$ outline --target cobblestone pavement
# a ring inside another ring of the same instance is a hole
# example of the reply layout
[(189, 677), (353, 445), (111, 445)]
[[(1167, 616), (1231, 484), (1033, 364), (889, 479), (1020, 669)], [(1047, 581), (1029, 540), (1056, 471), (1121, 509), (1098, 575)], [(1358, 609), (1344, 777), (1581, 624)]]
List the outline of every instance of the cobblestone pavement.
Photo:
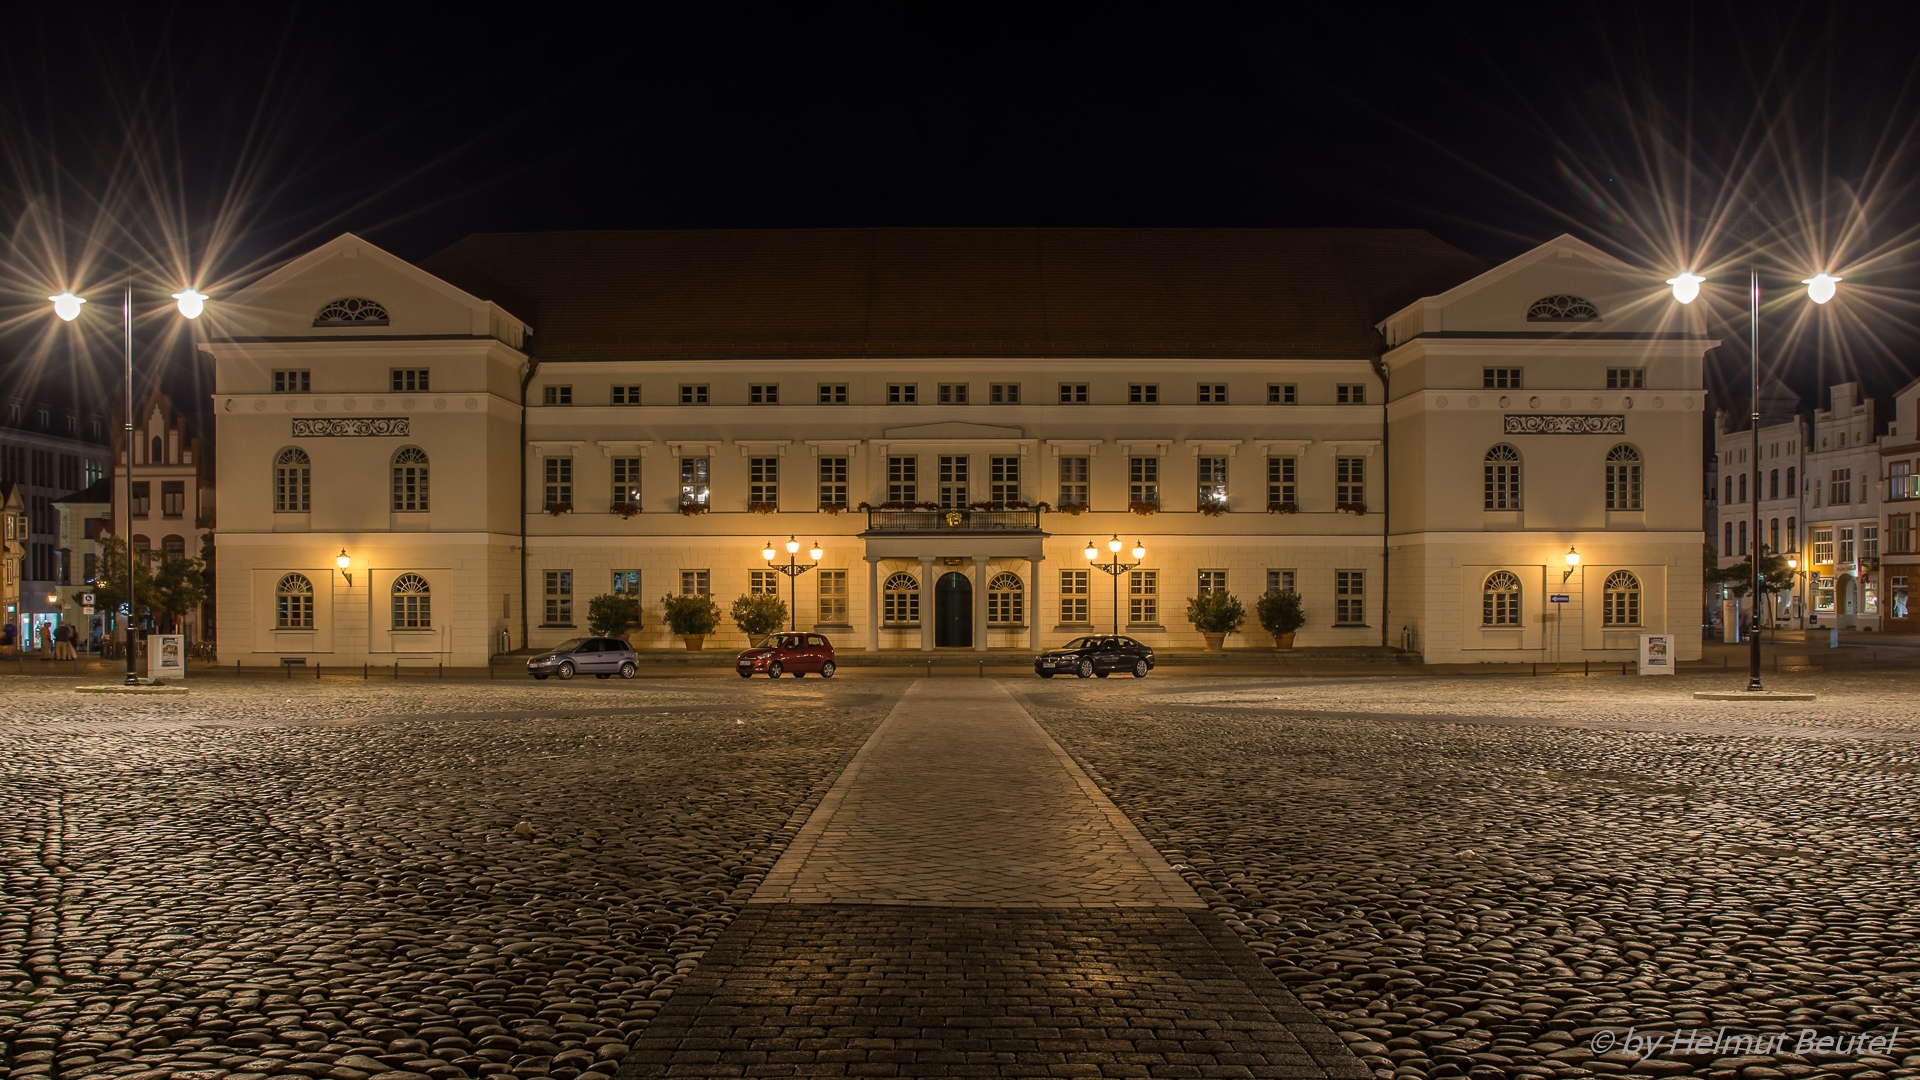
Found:
[[(1015, 686), (1017, 695), (1248, 945), (1383, 1078), (1577, 1076), (1617, 1073), (1735, 1078), (1920, 1076), (1920, 833), (1920, 750), (1909, 738), (1920, 726), (1911, 672), (1768, 678), (1771, 686), (1820, 689), (1817, 703), (1695, 703), (1687, 696), (1705, 680), (1521, 679), (1294, 680), (1264, 685), (1191, 680)], [(1881, 1052), (1794, 1053), (1805, 1030), (1845, 1042), (1855, 1033), (1892, 1034), (1899, 1039)], [(1738, 1042), (1694, 1045), (1699, 1028), (1738, 1034), (1788, 1033), (1787, 1044), (1748, 1054)]]
[(200, 684), (187, 699), (81, 698), (63, 683), (0, 677), (0, 1060), (10, 1078), (126, 1077), (189, 1080), (280, 1074), (351, 1080), (499, 1076), (610, 1077), (631, 1040), (710, 947), (902, 688), (818, 683), (446, 686)]

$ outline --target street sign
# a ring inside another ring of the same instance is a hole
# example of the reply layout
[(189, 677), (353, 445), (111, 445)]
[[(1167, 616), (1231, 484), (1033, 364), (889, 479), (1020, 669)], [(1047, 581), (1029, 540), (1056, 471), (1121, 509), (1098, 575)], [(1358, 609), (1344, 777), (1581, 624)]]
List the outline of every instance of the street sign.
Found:
[(95, 597), (93, 593), (82, 593), (81, 598), (82, 604), (90, 608), (95, 602)]
[(1570, 594), (1550, 594), (1549, 599), (1551, 603), (1561, 604), (1570, 602)]
[(93, 604), (85, 604), (82, 609), (82, 614), (85, 616), (91, 616), (95, 614), (95, 610)]

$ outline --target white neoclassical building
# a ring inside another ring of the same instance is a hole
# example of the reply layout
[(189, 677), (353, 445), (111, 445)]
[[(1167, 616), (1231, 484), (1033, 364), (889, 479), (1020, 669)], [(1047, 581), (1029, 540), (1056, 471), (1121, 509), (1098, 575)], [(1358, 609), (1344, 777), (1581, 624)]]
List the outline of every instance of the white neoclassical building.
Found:
[[(1201, 644), (1183, 613), (1198, 591), (1297, 591), (1308, 615), (1297, 644), (1412, 647), (1433, 663), (1630, 657), (1642, 632), (1676, 634), (1682, 658), (1698, 655), (1701, 521), (1702, 354), (1712, 346), (1651, 276), (1566, 236), (1493, 269), (1419, 231), (877, 229), (475, 235), (417, 267), (346, 234), (220, 302), (213, 331), (221, 511), (219, 643), (223, 662), (478, 664), (504, 647), (543, 646), (583, 632), (593, 596), (632, 591), (643, 601), (638, 646), (672, 647), (659, 602), (666, 593), (781, 591), (799, 622), (855, 650), (1033, 649), (1113, 626), (1160, 648)], [(815, 568), (790, 581), (761, 557), (792, 538)], [(1112, 539), (1129, 567), (1110, 577), (1082, 554), (1091, 540), (1104, 562)], [(1253, 621), (1233, 644), (1267, 644)], [(715, 646), (743, 640), (726, 625)]]

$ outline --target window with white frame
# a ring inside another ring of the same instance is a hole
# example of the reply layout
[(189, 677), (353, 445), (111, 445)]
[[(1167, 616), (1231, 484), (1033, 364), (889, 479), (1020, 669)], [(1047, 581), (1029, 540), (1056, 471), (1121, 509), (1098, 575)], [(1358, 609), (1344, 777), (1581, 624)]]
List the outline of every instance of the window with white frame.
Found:
[(1365, 480), (1365, 457), (1336, 457), (1335, 494), (1337, 503), (1364, 505), (1366, 501)]
[(569, 457), (549, 457), (544, 460), (545, 507), (569, 506), (572, 501), (573, 460)]
[(849, 404), (849, 388), (847, 383), (823, 383), (818, 385), (818, 404), (829, 405)]
[(1197, 387), (1197, 402), (1203, 404), (1226, 404), (1228, 400), (1227, 393), (1227, 384), (1201, 383)]
[(1200, 569), (1198, 573), (1197, 589), (1199, 595), (1207, 595), (1215, 593), (1225, 593), (1227, 589), (1227, 572), (1223, 569)]
[(917, 458), (912, 456), (889, 456), (888, 464), (887, 501), (897, 503), (912, 503), (917, 501)]
[(705, 457), (679, 459), (680, 484), (679, 505), (683, 508), (706, 508), (710, 506), (711, 487), (710, 482), (710, 459)]
[(991, 456), (990, 461), (989, 499), (996, 504), (1008, 504), (1020, 501), (1020, 458), (1016, 456)]
[(940, 383), (937, 388), (938, 402), (942, 404), (968, 404), (969, 383)]
[(1643, 389), (1645, 385), (1645, 368), (1607, 368), (1607, 389)]
[(1268, 404), (1297, 405), (1297, 384), (1268, 384)]
[(1491, 511), (1517, 510), (1521, 508), (1521, 464), (1519, 452), (1511, 445), (1501, 444), (1488, 449), (1483, 463), (1484, 481), (1484, 509)]
[(1520, 624), (1521, 583), (1517, 575), (1503, 570), (1490, 574), (1483, 584), (1483, 626), (1516, 626)]
[(1366, 398), (1366, 389), (1365, 384), (1336, 384), (1336, 404), (1365, 404)]
[(310, 370), (274, 370), (272, 374), (272, 388), (274, 393), (309, 393), (311, 388)]
[(778, 506), (778, 457), (755, 457), (749, 459), (749, 474), (748, 501), (750, 505)]
[(1058, 400), (1060, 404), (1083, 404), (1089, 402), (1089, 383), (1060, 383), (1059, 388), (1059, 395)]
[(1129, 503), (1157, 506), (1159, 502), (1158, 472), (1159, 459), (1154, 456), (1129, 457)]
[(1365, 572), (1361, 570), (1335, 570), (1335, 625), (1365, 625)]
[(617, 569), (612, 571), (612, 595), (639, 598), (641, 586), (641, 571), (637, 569)]
[(641, 405), (640, 385), (616, 385), (611, 387), (610, 396), (610, 405)]
[(683, 405), (702, 405), (710, 403), (709, 384), (680, 384), (679, 389), (679, 403)]
[(1061, 570), (1060, 575), (1060, 622), (1064, 624), (1088, 623), (1090, 617), (1088, 604), (1090, 570)]
[(899, 383), (901, 384), (887, 384), (887, 404), (917, 404), (917, 384)]
[(1086, 507), (1089, 503), (1089, 458), (1075, 456), (1059, 458), (1059, 488), (1058, 499), (1060, 508), (1072, 506)]
[(1608, 575), (1603, 588), (1603, 626), (1639, 626), (1641, 622), (1641, 585), (1639, 580), (1631, 571), (1621, 570)]
[(1855, 529), (1850, 526), (1837, 527), (1838, 552), (1838, 563), (1844, 565), (1851, 565), (1856, 561), (1855, 538)]
[(572, 570), (549, 570), (544, 572), (544, 626), (573, 626), (573, 603)]
[(1516, 367), (1483, 367), (1483, 389), (1521, 389), (1521, 369)]
[(819, 459), (818, 474), (818, 502), (821, 507), (843, 507), (848, 505), (848, 459), (843, 456), (824, 456)]
[(391, 588), (392, 630), (422, 630), (431, 628), (430, 587), (425, 579), (418, 574), (406, 573), (397, 578)]
[(276, 629), (287, 630), (309, 630), (314, 628), (314, 591), (311, 581), (303, 575), (294, 573), (283, 576), (276, 587)]
[(612, 471), (611, 507), (614, 513), (639, 509), (642, 501), (640, 482), (642, 459), (637, 457), (620, 457), (611, 459)]
[(1129, 404), (1149, 404), (1158, 403), (1158, 384), (1129, 384)]
[(390, 390), (394, 392), (429, 392), (429, 369), (391, 369)]
[(897, 572), (887, 577), (883, 589), (883, 620), (886, 624), (895, 626), (916, 625), (920, 619), (920, 586), (914, 575), (906, 572)]
[(706, 569), (681, 570), (681, 595), (711, 595), (711, 571)]
[(410, 446), (401, 448), (395, 455), (392, 466), (392, 494), (391, 507), (394, 512), (426, 512), (429, 508), (429, 463), (427, 454), (419, 448)]
[(1831, 469), (1828, 505), (1843, 505), (1852, 501), (1851, 469)]
[(547, 406), (571, 406), (571, 385), (546, 385), (543, 389), (543, 404)]
[(1134, 570), (1129, 572), (1129, 621), (1130, 625), (1149, 626), (1159, 625), (1158, 604), (1158, 572), (1154, 570)]
[(1227, 502), (1227, 457), (1204, 456), (1197, 458), (1197, 507), (1202, 510), (1212, 507), (1224, 507)]
[(1018, 383), (992, 383), (990, 387), (990, 404), (1019, 404), (1021, 400), (1020, 390), (1022, 385)]
[(777, 404), (779, 400), (779, 389), (778, 384), (749, 384), (748, 404)]
[(993, 576), (988, 585), (988, 624), (1008, 626), (1025, 624), (1025, 607), (1024, 586), (1020, 577), (1010, 572), (1002, 572)]
[(1282, 593), (1297, 593), (1297, 571), (1293, 569), (1269, 569), (1266, 573), (1266, 590), (1267, 594)]
[(306, 513), (310, 511), (311, 465), (308, 455), (300, 448), (286, 448), (277, 456), (274, 466), (274, 511), (280, 513)]
[(825, 569), (817, 572), (818, 582), (818, 625), (846, 626), (849, 620), (849, 601), (848, 572), (843, 569)]
[(942, 508), (965, 508), (968, 502), (969, 478), (969, 457), (965, 455), (941, 455), (938, 459), (938, 501)]
[(1284, 504), (1297, 504), (1296, 491), (1296, 459), (1292, 457), (1268, 457), (1267, 462), (1268, 506), (1275, 509)]
[(1879, 525), (1875, 524), (1865, 524), (1860, 527), (1860, 557), (1863, 562), (1877, 561), (1880, 554)]
[(779, 595), (779, 573), (771, 569), (767, 570), (749, 570), (749, 593), (757, 595)]

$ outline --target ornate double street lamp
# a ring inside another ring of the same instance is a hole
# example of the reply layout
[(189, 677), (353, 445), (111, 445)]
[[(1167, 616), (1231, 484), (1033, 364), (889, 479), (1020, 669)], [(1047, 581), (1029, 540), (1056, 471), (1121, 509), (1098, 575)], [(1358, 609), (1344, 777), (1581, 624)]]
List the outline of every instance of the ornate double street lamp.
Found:
[[(1751, 568), (1752, 625), (1749, 640), (1750, 663), (1748, 692), (1763, 692), (1761, 672), (1760, 611), (1763, 577), (1760, 550), (1759, 472), (1760, 442), (1758, 313), (1761, 301), (1761, 290), (1757, 269), (1751, 269), (1749, 285), (1750, 317), (1750, 421), (1752, 442), (1753, 496), (1750, 506), (1752, 544), (1749, 556)], [(1834, 297), (1841, 278), (1823, 271), (1801, 281), (1807, 288), (1808, 297), (1816, 304), (1824, 305)], [(1683, 271), (1668, 281), (1676, 301), (1687, 305), (1697, 298), (1704, 278), (1689, 271)]]
[(785, 545), (790, 561), (784, 565), (773, 563), (776, 553), (773, 543), (769, 541), (761, 553), (771, 569), (789, 576), (790, 588), (790, 630), (797, 630), (797, 577), (814, 568), (823, 556), (823, 551), (816, 542), (808, 551), (814, 563), (798, 564), (796, 560), (799, 545), (792, 535)]
[[(124, 288), (122, 310), (124, 338), (125, 447), (126, 461), (125, 493), (126, 518), (122, 530), (127, 552), (127, 585), (125, 629), (126, 685), (138, 685), (136, 662), (137, 636), (135, 626), (135, 554), (131, 531), (133, 507), (133, 477), (135, 414), (133, 391), (133, 287), (130, 281)], [(180, 314), (189, 320), (196, 319), (204, 312), (207, 296), (189, 286), (171, 295)], [(73, 322), (88, 301), (68, 290), (48, 297), (56, 314), (62, 321)]]
[(1131, 552), (1135, 562), (1127, 563), (1121, 561), (1119, 554), (1123, 546), (1116, 533), (1107, 544), (1112, 556), (1108, 563), (1093, 562), (1098, 558), (1099, 550), (1091, 539), (1083, 552), (1093, 567), (1109, 574), (1112, 579), (1113, 613), (1113, 634), (1118, 636), (1118, 576), (1140, 565), (1145, 555), (1145, 548), (1137, 540)]

